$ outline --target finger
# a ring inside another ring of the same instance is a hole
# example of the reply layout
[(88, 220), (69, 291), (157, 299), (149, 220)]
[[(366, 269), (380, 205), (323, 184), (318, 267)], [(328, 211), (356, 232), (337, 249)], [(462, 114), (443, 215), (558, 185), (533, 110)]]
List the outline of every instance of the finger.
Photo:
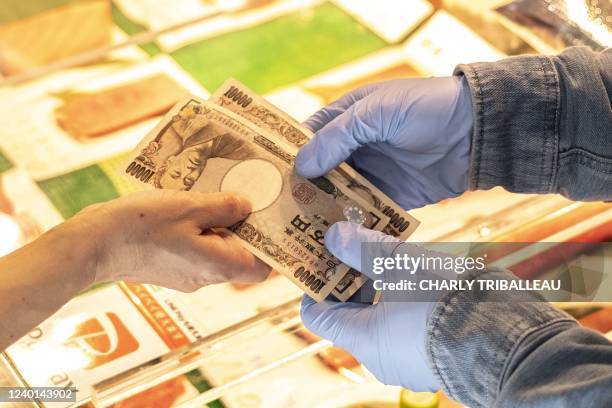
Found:
[[(457, 279), (457, 272), (453, 269), (435, 265), (443, 265), (449, 259), (456, 256), (444, 251), (452, 248), (442, 244), (434, 245), (428, 244), (426, 248), (410, 243), (401, 241), (396, 238), (377, 231), (370, 230), (352, 222), (343, 221), (333, 224), (325, 234), (325, 245), (333, 255), (349, 266), (358, 270), (373, 280), (378, 280), (382, 278), (381, 271), (375, 273), (373, 264), (366, 265), (362, 264), (363, 260), (371, 262), (378, 258), (392, 258), (396, 260), (387, 268), (384, 263), (377, 266), (385, 272), (384, 279), (391, 282), (406, 278), (406, 274), (413, 274), (417, 272), (420, 279)], [(427, 259), (428, 262), (410, 266), (406, 269), (406, 258), (420, 259)], [(418, 268), (411, 272), (409, 267)], [(398, 265), (397, 257), (401, 258)]]
[(241, 249), (243, 253), (243, 260), (234, 267), (229, 269), (231, 274), (229, 278), (230, 282), (245, 283), (255, 283), (262, 282), (268, 278), (273, 268), (245, 249)]
[(390, 255), (395, 247), (402, 243), (397, 238), (384, 234), (380, 232), (368, 229), (356, 223), (345, 221), (334, 223), (325, 234), (325, 245), (330, 252), (344, 263), (362, 272), (362, 248), (364, 243), (371, 243), (370, 247), (382, 249), (384, 245), (377, 245), (383, 243), (390, 243), (392, 248), (388, 251)]
[(358, 224), (346, 221), (334, 223), (327, 231), (325, 237), (325, 245), (331, 253), (344, 263), (361, 272), (372, 279), (379, 279), (380, 277), (373, 272), (372, 265), (362, 265), (362, 259), (372, 260), (376, 258), (382, 258), (393, 257), (398, 253), (405, 254), (412, 257), (418, 257), (425, 253), (424, 249), (415, 245), (404, 242), (392, 236), (376, 231), (368, 229)]
[(306, 328), (319, 336), (332, 341), (335, 345), (351, 351), (355, 348), (355, 340), (358, 336), (360, 329), (364, 327), (367, 322), (373, 306), (364, 304), (348, 302), (344, 303), (330, 301), (316, 302), (305, 294), (302, 300), (300, 315), (303, 323)]
[(298, 153), (295, 160), (296, 169), (299, 175), (308, 178), (318, 177), (327, 173), (344, 161), (348, 159), (352, 152), (365, 144), (376, 141), (378, 136), (377, 124), (373, 121), (370, 113), (368, 113), (367, 102), (367, 97), (356, 102), (317, 132), (311, 141), (302, 147)]
[(302, 124), (313, 132), (317, 132), (339, 115), (346, 111), (349, 107), (370, 93), (378, 85), (370, 84), (351, 91), (347, 93), (337, 100), (326, 106), (310, 116), (307, 120)]
[(201, 229), (205, 229), (217, 227), (228, 227), (246, 218), (251, 211), (251, 204), (249, 200), (241, 196), (229, 193), (209, 193), (185, 192), (191, 196), (191, 201), (193, 206), (187, 214)]
[(219, 231), (208, 231), (197, 239), (197, 244), (201, 247), (202, 255), (207, 258), (208, 263), (212, 263), (222, 281), (241, 282), (245, 283), (260, 282), (266, 279), (272, 268), (243, 247), (237, 237), (227, 232)]

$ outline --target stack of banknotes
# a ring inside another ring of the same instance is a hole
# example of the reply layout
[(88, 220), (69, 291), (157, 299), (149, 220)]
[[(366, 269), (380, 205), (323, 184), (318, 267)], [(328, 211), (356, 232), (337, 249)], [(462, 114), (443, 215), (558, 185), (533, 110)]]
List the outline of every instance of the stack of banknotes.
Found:
[(230, 78), (206, 101), (193, 96), (179, 102), (139, 144), (124, 165), (123, 174), (131, 180), (157, 188), (211, 192), (232, 192), (250, 198), (254, 210), (245, 220), (229, 228), (249, 250), (293, 282), (316, 301), (321, 301), (331, 294), (341, 301), (346, 301), (366, 282), (366, 278), (333, 256), (324, 246), (324, 234), (334, 222), (347, 220), (406, 240), (419, 222), (345, 163), (321, 178), (307, 179), (299, 176), (294, 169), (294, 159), (301, 146), (308, 142), (313, 133), (276, 107), (236, 80)]

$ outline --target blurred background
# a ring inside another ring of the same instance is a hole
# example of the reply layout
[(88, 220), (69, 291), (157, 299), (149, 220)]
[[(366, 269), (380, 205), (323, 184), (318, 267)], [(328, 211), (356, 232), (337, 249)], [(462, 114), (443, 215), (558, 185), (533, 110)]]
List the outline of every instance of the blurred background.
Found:
[[(0, 256), (20, 247), (89, 204), (112, 199), (139, 189), (123, 180), (117, 170), (127, 154), (173, 104), (189, 93), (205, 98), (230, 76), (238, 79), (301, 121), (354, 87), (394, 78), (450, 75), (457, 64), (531, 53), (556, 53), (568, 46), (583, 45), (599, 50), (612, 45), (612, 3), (608, 0), (332, 0), (0, 0)], [(299, 290), (282, 277), (272, 276), (260, 285), (220, 285), (185, 294), (154, 286), (123, 283), (100, 285), (85, 292), (2, 354), (0, 364), (0, 385), (77, 386), (79, 406), (158, 407), (449, 407), (459, 406), (440, 393), (417, 395), (378, 383), (352, 356), (307, 332), (299, 323)], [(475, 192), (410, 212), (422, 222), (411, 241), (593, 242), (610, 240), (612, 233), (612, 205), (603, 203), (573, 203), (557, 196), (517, 195), (497, 189)], [(612, 312), (609, 304), (572, 302), (560, 304), (587, 325), (605, 333), (612, 330)], [(523, 277), (555, 275), (553, 265), (549, 270), (520, 270)]]

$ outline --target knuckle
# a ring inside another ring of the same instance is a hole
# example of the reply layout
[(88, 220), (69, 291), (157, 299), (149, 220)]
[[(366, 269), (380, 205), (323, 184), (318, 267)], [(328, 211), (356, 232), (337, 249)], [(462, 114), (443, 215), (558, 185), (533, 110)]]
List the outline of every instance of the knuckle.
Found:
[(150, 208), (148, 213), (152, 216), (162, 219), (174, 220), (183, 218), (190, 215), (195, 203), (193, 198), (183, 192), (171, 190), (155, 190), (155, 194), (143, 195), (136, 209)]
[(198, 216), (201, 212), (203, 208), (203, 201), (198, 195), (194, 194), (183, 194), (177, 196), (176, 204), (180, 210), (179, 211), (182, 218), (194, 218)]
[(187, 199), (187, 195), (183, 192), (174, 190), (164, 189), (162, 190), (153, 190), (156, 192), (155, 195), (144, 197), (145, 200), (153, 199), (157, 199), (161, 202), (167, 205), (179, 204)]
[(191, 193), (181, 192), (183, 194), (177, 194), (176, 197), (180, 204), (184, 204), (186, 208), (195, 209), (201, 207), (203, 202), (206, 202), (202, 198), (200, 194), (195, 194)]

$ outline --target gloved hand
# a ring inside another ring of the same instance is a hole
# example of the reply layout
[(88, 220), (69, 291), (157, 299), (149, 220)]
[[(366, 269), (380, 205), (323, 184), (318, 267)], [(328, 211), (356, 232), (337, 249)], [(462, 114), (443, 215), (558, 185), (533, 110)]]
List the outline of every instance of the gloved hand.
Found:
[(316, 133), (316, 137), (301, 149), (295, 160), (297, 172), (304, 177), (311, 178), (325, 174), (343, 161), (347, 162), (393, 199), (405, 209), (415, 208), (459, 195), (468, 188), (468, 177), (472, 127), (472, 106), (470, 90), (464, 77), (440, 77), (423, 79), (401, 79), (362, 87), (351, 92), (313, 115), (303, 124)]
[[(435, 304), (434, 302), (411, 302), (387, 301), (384, 297), (375, 305), (348, 302), (344, 303), (329, 301), (317, 303), (306, 295), (302, 300), (301, 315), (304, 325), (315, 334), (330, 340), (337, 346), (345, 349), (351, 353), (375, 375), (383, 384), (400, 385), (415, 391), (436, 391), (441, 387), (433, 373), (426, 352), (425, 335), (428, 318)], [(361, 267), (361, 242), (391, 243), (380, 248), (394, 248), (393, 253), (403, 252), (416, 257), (428, 251), (415, 245), (401, 242), (395, 238), (350, 222), (337, 222), (327, 232), (325, 238), (326, 246), (337, 258), (354, 268), (365, 272)], [(392, 254), (388, 253), (379, 256), (388, 256)]]

